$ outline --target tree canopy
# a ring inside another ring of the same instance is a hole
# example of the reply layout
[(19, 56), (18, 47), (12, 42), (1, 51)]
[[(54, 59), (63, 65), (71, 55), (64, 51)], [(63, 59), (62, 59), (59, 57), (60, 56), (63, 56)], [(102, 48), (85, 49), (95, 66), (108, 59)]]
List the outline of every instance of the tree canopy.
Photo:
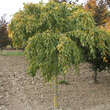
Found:
[[(92, 13), (88, 12), (81, 6), (80, 5), (68, 4), (65, 2), (61, 3), (53, 2), (51, 1), (45, 5), (41, 4), (24, 4), (24, 9), (16, 13), (13, 18), (9, 26), (10, 37), (12, 38), (13, 43), (15, 47), (26, 47), (25, 49), (25, 53), (29, 63), (28, 72), (32, 74), (34, 76), (36, 73), (38, 69), (40, 69), (42, 74), (45, 78), (45, 79), (50, 80), (54, 75), (58, 75), (59, 74), (63, 71), (67, 70), (70, 66), (74, 64), (77, 70), (77, 68), (79, 63), (83, 60), (88, 61), (93, 64), (93, 67), (97, 69), (98, 67), (101, 71), (102, 70), (109, 64), (109, 60), (110, 52), (109, 53), (110, 37), (109, 39), (110, 34), (102, 29), (98, 28), (96, 24)], [(102, 64), (105, 63), (105, 65)]]

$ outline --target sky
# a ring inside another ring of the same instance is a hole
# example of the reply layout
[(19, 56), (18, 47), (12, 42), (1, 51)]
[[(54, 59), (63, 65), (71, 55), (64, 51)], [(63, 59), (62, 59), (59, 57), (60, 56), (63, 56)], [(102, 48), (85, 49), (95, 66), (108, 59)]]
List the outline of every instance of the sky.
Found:
[[(4, 15), (6, 15), (6, 19), (9, 21), (11, 19), (12, 15), (18, 11), (23, 8), (23, 3), (31, 3), (29, 2), (36, 3), (40, 3), (38, 2), (42, 0), (0, 0), (0, 17)], [(44, 3), (47, 3), (49, 1), (47, 0), (43, 0)], [(80, 3), (84, 2), (86, 0), (79, 0)]]

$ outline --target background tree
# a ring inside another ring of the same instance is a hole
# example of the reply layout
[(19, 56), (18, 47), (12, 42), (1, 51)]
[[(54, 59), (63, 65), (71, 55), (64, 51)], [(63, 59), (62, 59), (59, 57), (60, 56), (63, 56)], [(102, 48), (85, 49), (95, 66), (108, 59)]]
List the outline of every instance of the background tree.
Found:
[(5, 15), (3, 15), (2, 17), (1, 15), (0, 22), (0, 48), (1, 48), (9, 44), (9, 41), (7, 27), (8, 23), (5, 18)]
[(85, 6), (85, 9), (88, 11), (92, 12), (93, 16), (97, 26), (104, 26), (106, 24), (108, 16), (108, 11), (109, 13), (107, 6), (106, 2), (105, 2), (102, 0), (96, 0), (98, 1), (94, 0), (89, 0)]
[(96, 2), (96, 0), (88, 0), (87, 5), (86, 3), (85, 8), (87, 11), (91, 11), (93, 15), (95, 14)]
[(96, 25), (102, 29), (103, 29), (108, 32), (110, 32), (110, 13), (109, 9), (110, 3), (108, 0), (89, 0), (85, 6), (85, 8), (86, 10), (91, 12), (93, 17), (94, 17), (94, 19), (96, 23)]

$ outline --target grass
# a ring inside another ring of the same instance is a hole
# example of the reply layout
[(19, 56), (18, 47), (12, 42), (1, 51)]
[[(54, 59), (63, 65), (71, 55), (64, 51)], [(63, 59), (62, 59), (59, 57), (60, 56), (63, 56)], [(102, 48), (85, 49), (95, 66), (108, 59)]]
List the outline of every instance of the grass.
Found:
[(24, 52), (22, 51), (0, 51), (0, 55), (5, 56), (24, 56)]

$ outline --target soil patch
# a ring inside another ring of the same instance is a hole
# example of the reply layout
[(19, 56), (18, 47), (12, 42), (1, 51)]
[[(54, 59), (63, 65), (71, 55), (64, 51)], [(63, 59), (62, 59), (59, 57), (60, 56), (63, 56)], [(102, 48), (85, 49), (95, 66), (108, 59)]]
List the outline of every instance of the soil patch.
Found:
[[(26, 73), (27, 62), (23, 56), (0, 56), (0, 110), (52, 110), (53, 104), (53, 88), (51, 83), (45, 83), (39, 74), (37, 74), (35, 78), (33, 78), (27, 74)], [(69, 85), (59, 85), (59, 89), (58, 90), (59, 96), (58, 100), (60, 108), (63, 110), (110, 110), (110, 75), (108, 72), (104, 71), (100, 73), (99, 72), (98, 78), (100, 82), (98, 83), (100, 84), (95, 84), (91, 83), (93, 71), (90, 67), (91, 65), (87, 63), (85, 63), (80, 65), (80, 74), (75, 74), (73, 68), (71, 68), (66, 76), (66, 77), (68, 81)], [(62, 79), (61, 75), (58, 79)]]

